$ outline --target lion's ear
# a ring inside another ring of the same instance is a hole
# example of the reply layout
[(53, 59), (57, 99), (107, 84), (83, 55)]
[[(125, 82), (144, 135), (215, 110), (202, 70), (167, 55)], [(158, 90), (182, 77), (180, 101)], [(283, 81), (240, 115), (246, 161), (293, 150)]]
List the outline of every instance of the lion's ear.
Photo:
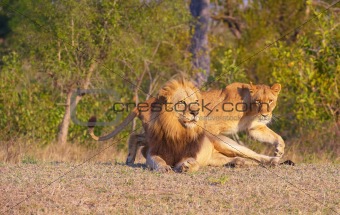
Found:
[(167, 90), (163, 88), (159, 91), (158, 95), (158, 99), (161, 101), (165, 102), (169, 100), (169, 95), (170, 97), (168, 90)]
[(271, 87), (271, 90), (277, 94), (279, 94), (279, 93), (281, 90), (281, 85), (277, 83), (275, 84)]
[(256, 90), (256, 86), (253, 85), (251, 81), (250, 84), (250, 86), (249, 91), (252, 96), (254, 94)]

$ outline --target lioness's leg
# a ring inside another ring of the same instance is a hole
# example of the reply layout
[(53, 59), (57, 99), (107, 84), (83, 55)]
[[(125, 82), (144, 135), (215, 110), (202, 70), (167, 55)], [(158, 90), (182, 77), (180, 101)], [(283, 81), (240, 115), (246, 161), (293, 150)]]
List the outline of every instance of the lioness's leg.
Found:
[(209, 137), (213, 144), (215, 149), (216, 150), (222, 154), (227, 156), (230, 157), (239, 157), (248, 158), (257, 161), (261, 163), (270, 164), (277, 164), (279, 160), (280, 159), (276, 157), (272, 157), (264, 155), (259, 154), (244, 146), (241, 146), (231, 139), (225, 136), (221, 135), (217, 136), (209, 136)]
[(156, 155), (150, 155), (150, 152), (148, 152), (146, 162), (147, 166), (153, 170), (155, 170), (161, 172), (168, 172), (172, 171), (171, 167), (168, 165), (166, 163), (160, 156)]
[(134, 163), (139, 146), (140, 147), (144, 145), (146, 145), (145, 135), (143, 134), (133, 134), (131, 135), (130, 135), (128, 143), (128, 152), (129, 150), (128, 156), (126, 160), (126, 164), (129, 165), (135, 164)]
[(261, 142), (265, 142), (273, 144), (276, 147), (274, 155), (278, 157), (282, 157), (284, 153), (285, 144), (281, 136), (277, 134), (266, 126), (258, 126), (256, 127), (248, 130), (248, 131), (250, 135), (251, 136), (257, 140)]
[(182, 159), (180, 162), (175, 165), (174, 170), (177, 172), (194, 172), (198, 170), (199, 168), (199, 164), (196, 160), (195, 158), (190, 157), (188, 158)]

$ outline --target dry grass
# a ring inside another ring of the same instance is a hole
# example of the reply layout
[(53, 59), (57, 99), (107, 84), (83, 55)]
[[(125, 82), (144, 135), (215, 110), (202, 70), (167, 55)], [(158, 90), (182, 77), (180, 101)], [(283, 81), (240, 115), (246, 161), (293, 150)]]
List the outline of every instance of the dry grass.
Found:
[[(30, 140), (28, 141), (22, 140), (4, 141), (0, 141), (0, 163), (10, 163), (14, 164), (25, 163), (50, 162), (52, 161), (65, 162), (82, 162), (90, 158), (92, 161), (103, 162), (124, 162), (127, 155), (126, 149), (118, 149), (115, 140), (100, 143), (92, 141), (88, 146), (86, 146), (74, 143), (74, 144), (69, 143), (63, 146), (53, 143), (43, 147)], [(340, 153), (339, 140), (335, 140), (334, 143), (328, 142), (328, 144), (313, 144), (313, 138), (307, 139), (303, 140), (295, 139), (286, 142), (285, 154), (283, 160), (289, 159), (299, 163), (331, 163), (340, 164)], [(272, 155), (274, 150), (272, 145), (257, 142), (248, 138), (243, 142), (247, 143), (246, 146), (261, 154)]]
[[(311, 142), (318, 137), (314, 136), (310, 138), (305, 138), (298, 143), (287, 142), (286, 153), (284, 159), (291, 159), (299, 163), (296, 167), (288, 166), (282, 166), (267, 169), (260, 167), (237, 169), (207, 167), (194, 174), (160, 174), (150, 171), (139, 165), (134, 168), (123, 165), (127, 152), (117, 150), (115, 145), (110, 148), (111, 141), (100, 144), (90, 144), (86, 147), (78, 144), (69, 144), (62, 146), (51, 144), (45, 147), (40, 147), (32, 140), (16, 140), (4, 142), (0, 142), (0, 214), (141, 214), (223, 214), (227, 213), (254, 214), (333, 214), (340, 213), (340, 155), (338, 140), (329, 143), (326, 147), (322, 145), (307, 147), (306, 143)], [(250, 143), (246, 144), (256, 151), (265, 154), (272, 154), (273, 147), (263, 147), (263, 143)], [(93, 159), (80, 166), (76, 166), (92, 157)], [(144, 162), (144, 159), (139, 157), (138, 162)], [(311, 165), (304, 162), (317, 162)]]
[(114, 141), (100, 142), (102, 143), (95, 142), (86, 146), (75, 143), (75, 144), (68, 143), (68, 144), (61, 146), (56, 143), (52, 143), (46, 146), (40, 146), (31, 140), (26, 141), (21, 139), (21, 140), (6, 141), (0, 142), (0, 163), (10, 163), (14, 164), (23, 163), (51, 162), (51, 161), (66, 162), (82, 162), (92, 158), (91, 160), (100, 162), (117, 161), (123, 161), (126, 157), (126, 152), (123, 150), (118, 150)]
[[(331, 214), (340, 213), (340, 166), (335, 164), (303, 164), (295, 166), (282, 166), (267, 169), (260, 167), (233, 169), (223, 167), (219, 168), (207, 167), (194, 174), (178, 174), (174, 173), (162, 174), (150, 171), (140, 166), (133, 168), (117, 163), (87, 163), (77, 168), (69, 163), (40, 163), (42, 164), (1, 165), (0, 170), (0, 212), (7, 214), (122, 214), (221, 214), (229, 213), (248, 214)], [(63, 177), (58, 178), (68, 171), (72, 171)], [(59, 179), (49, 185), (54, 179)], [(22, 201), (22, 203), (14, 207), (17, 203)]]
[[(122, 162), (126, 160), (127, 150), (126, 138), (122, 139), (118, 138), (103, 142), (98, 143), (90, 138), (87, 142), (87, 146), (75, 143), (69, 143), (63, 146), (53, 143), (48, 144), (45, 146), (39, 146), (41, 140), (35, 140), (23, 137), (18, 137), (8, 141), (0, 141), (0, 163), (26, 163), (47, 162), (55, 161), (70, 162), (82, 162), (93, 156), (92, 161), (103, 162)], [(289, 138), (285, 140), (286, 146), (283, 160), (289, 159), (299, 163), (330, 163), (340, 164), (340, 125), (334, 124), (330, 124), (319, 129), (314, 132), (301, 131), (301, 137)], [(246, 135), (242, 135), (242, 141), (251, 149), (262, 154), (273, 155), (274, 149), (273, 145), (261, 143), (250, 138)]]

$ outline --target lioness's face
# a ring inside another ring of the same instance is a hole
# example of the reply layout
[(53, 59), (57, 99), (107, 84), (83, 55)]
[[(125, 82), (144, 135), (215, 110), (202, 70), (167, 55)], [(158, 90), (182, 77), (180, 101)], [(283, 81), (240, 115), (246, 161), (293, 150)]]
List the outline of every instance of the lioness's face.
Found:
[(255, 86), (251, 89), (252, 107), (252, 111), (256, 112), (258, 117), (258, 120), (265, 123), (271, 122), (270, 121), (272, 117), (272, 112), (276, 106), (277, 102), (278, 95), (281, 89), (281, 85), (279, 84), (275, 84), (271, 87), (264, 85), (259, 85)]
[(194, 128), (199, 119), (199, 98), (200, 96), (198, 90), (196, 89), (191, 88), (187, 87), (188, 88), (182, 88), (176, 91), (172, 98), (173, 108), (174, 113), (178, 118), (179, 122), (185, 127), (190, 128)]

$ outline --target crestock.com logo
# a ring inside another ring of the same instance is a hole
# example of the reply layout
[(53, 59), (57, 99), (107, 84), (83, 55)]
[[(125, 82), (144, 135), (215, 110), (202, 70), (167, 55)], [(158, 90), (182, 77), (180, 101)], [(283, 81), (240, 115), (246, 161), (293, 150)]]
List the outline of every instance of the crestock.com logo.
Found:
[[(103, 89), (88, 89), (82, 90), (84, 89), (78, 89), (72, 93), (70, 106), (71, 118), (74, 123), (78, 125), (84, 126), (88, 126), (88, 121), (84, 122), (78, 119), (77, 114), (77, 106), (78, 104), (77, 99), (82, 96), (95, 95), (107, 96), (107, 98), (112, 98), (116, 101), (120, 100), (119, 99), (119, 95), (116, 91)], [(115, 115), (115, 120), (111, 121), (104, 122), (102, 121), (98, 121), (96, 122), (96, 126), (111, 126), (116, 125), (120, 122), (122, 117), (122, 113), (120, 112), (115, 112), (116, 116)]]
[[(219, 112), (219, 111), (226, 112), (243, 112), (252, 111), (255, 107), (258, 112), (262, 110), (270, 111), (270, 107), (269, 103), (262, 102), (262, 103), (253, 102), (251, 103), (241, 102), (235, 103), (228, 102), (220, 103), (218, 106), (212, 107), (211, 103), (207, 103), (202, 99), (200, 102), (186, 103), (182, 101), (174, 104), (172, 103), (165, 103), (166, 105), (159, 103), (155, 102), (150, 104), (146, 102), (141, 102), (137, 104), (132, 102), (128, 103), (116, 102), (112, 103), (110, 110), (111, 110), (111, 113), (115, 115), (115, 120), (106, 122), (100, 121), (96, 121), (96, 126), (111, 126), (116, 125), (121, 122), (122, 114), (124, 112), (128, 112), (132, 111), (136, 107), (141, 112), (148, 112), (146, 111), (157, 112), (165, 111), (169, 112), (174, 111), (178, 112), (191, 111), (199, 111), (206, 114), (199, 119), (208, 120), (240, 120), (239, 116), (226, 116), (218, 118), (219, 117), (204, 117), (209, 115), (212, 111)], [(74, 91), (71, 97), (71, 103), (70, 107), (71, 113), (71, 118), (74, 123), (78, 125), (84, 126), (88, 126), (88, 121), (84, 122), (78, 119), (76, 111), (77, 111), (77, 99), (79, 96), (90, 95), (98, 95), (105, 96), (105, 98), (113, 98), (115, 102), (120, 100), (120, 96), (116, 91), (103, 89), (89, 89), (83, 90), (79, 89)], [(215, 108), (217, 107), (221, 109)]]

